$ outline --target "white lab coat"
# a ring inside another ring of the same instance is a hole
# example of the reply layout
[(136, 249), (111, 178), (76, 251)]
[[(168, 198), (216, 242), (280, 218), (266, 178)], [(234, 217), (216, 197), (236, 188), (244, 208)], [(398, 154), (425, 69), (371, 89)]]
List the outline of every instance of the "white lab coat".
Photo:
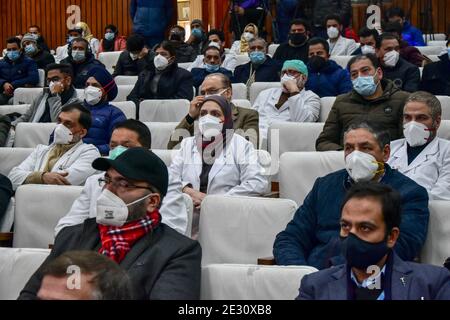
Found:
[[(92, 168), (92, 162), (101, 156), (96, 147), (91, 144), (86, 144), (80, 141), (62, 156), (54, 165), (51, 172), (66, 172), (69, 174), (66, 178), (71, 184), (76, 186), (83, 185), (88, 177), (96, 173), (96, 170)], [(20, 165), (13, 168), (8, 176), (13, 185), (13, 189), (16, 190), (26, 179), (31, 173), (43, 171), (48, 159), (49, 153), (56, 144), (52, 144), (48, 146), (44, 145), (38, 145), (34, 150)]]
[[(256, 151), (251, 143), (241, 136), (234, 133), (224, 150), (215, 161), (209, 173), (207, 194), (251, 196), (260, 196), (267, 193), (269, 185), (268, 179), (263, 174), (263, 169), (259, 163)], [(202, 160), (201, 155), (196, 145), (196, 137), (190, 137), (182, 140), (180, 150), (178, 150), (169, 169), (170, 175), (180, 178), (183, 187), (191, 183), (195, 190), (200, 190), (200, 176), (202, 169)]]
[(439, 200), (450, 200), (450, 141), (435, 137), (415, 159), (408, 166), (407, 149), (407, 143), (405, 139), (401, 139), (391, 142), (391, 153), (390, 158), (387, 163), (393, 168), (404, 174), (425, 188), (429, 192), (430, 199)]
[(329, 39), (327, 40), (330, 45), (330, 51), (331, 49), (330, 55), (333, 56), (348, 56), (352, 55), (353, 52), (359, 48), (359, 44), (356, 43), (355, 40), (346, 38), (342, 36), (340, 36), (337, 41), (334, 45), (333, 49), (331, 50), (332, 45)]
[[(235, 54), (231, 53), (225, 55), (225, 58), (221, 65), (221, 67), (231, 71), (233, 73), (237, 65), (237, 58)], [(206, 68), (205, 64), (204, 63), (204, 55), (198, 55), (197, 57), (187, 70), (191, 72), (193, 68)]]
[[(98, 179), (104, 177), (105, 173), (101, 173), (88, 178), (84, 187), (80, 195), (73, 204), (69, 212), (64, 217), (60, 219), (55, 229), (55, 236), (64, 228), (66, 227), (83, 223), (87, 218), (96, 218), (96, 201), (102, 192), (102, 189), (99, 184)], [(186, 234), (188, 223), (188, 219), (186, 206), (181, 189), (181, 182), (174, 179), (169, 174), (169, 182), (167, 194), (164, 198), (160, 209), (160, 213), (162, 218), (162, 222), (182, 234)]]
[(255, 101), (252, 107), (259, 112), (259, 126), (261, 139), (267, 141), (268, 129), (273, 122), (287, 121), (294, 122), (316, 122), (319, 117), (321, 105), (320, 97), (315, 94), (314, 92), (303, 89), (299, 94), (291, 97), (278, 109), (275, 106), (278, 102), (282, 93), (282, 88), (272, 88), (261, 91)]

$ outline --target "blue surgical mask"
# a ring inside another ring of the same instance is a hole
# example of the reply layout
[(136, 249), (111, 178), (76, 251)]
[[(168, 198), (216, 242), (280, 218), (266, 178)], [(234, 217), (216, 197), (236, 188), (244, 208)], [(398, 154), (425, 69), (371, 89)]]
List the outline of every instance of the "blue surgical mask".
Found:
[(30, 44), (25, 47), (25, 53), (28, 55), (33, 55), (37, 50), (36, 46), (32, 44)]
[(387, 244), (386, 240), (377, 243), (373, 243), (365, 241), (361, 239), (352, 233), (351, 233), (346, 237), (342, 239), (342, 247), (341, 245), (342, 254), (346, 259), (347, 263), (350, 267), (354, 267), (361, 270), (366, 270), (369, 266), (376, 265), (390, 250)]
[(67, 40), (67, 43), (70, 44), (75, 38), (76, 37), (70, 36), (69, 36)]
[(201, 29), (197, 28), (196, 28), (192, 30), (192, 35), (195, 37), (200, 39), (200, 37), (201, 39), (203, 35), (203, 31)]
[(114, 40), (115, 36), (115, 33), (108, 32), (107, 34), (106, 32), (104, 36), (106, 40), (110, 41)]
[(205, 62), (206, 70), (211, 73), (219, 71), (220, 65), (216, 65), (206, 64)]
[(81, 50), (73, 50), (72, 53), (72, 59), (76, 62), (80, 62), (84, 60), (86, 55), (85, 56), (85, 51)]
[(375, 82), (374, 80), (374, 76), (359, 76), (359, 77), (353, 80), (352, 81), (353, 87), (356, 92), (363, 96), (369, 96), (373, 95), (376, 91), (378, 86)]
[(9, 51), (7, 52), (7, 56), (11, 61), (15, 61), (19, 59), (20, 57), (20, 51), (16, 50), (17, 51)]
[(254, 52), (250, 52), (249, 55), (250, 59), (253, 64), (262, 64), (266, 60), (266, 56), (264, 52), (260, 51), (252, 51)]
[(110, 150), (109, 155), (109, 159), (114, 160), (118, 157), (124, 152), (128, 150), (129, 149), (123, 146), (120, 145), (114, 148), (115, 149)]
[(447, 48), (448, 55), (450, 58), (450, 47)]

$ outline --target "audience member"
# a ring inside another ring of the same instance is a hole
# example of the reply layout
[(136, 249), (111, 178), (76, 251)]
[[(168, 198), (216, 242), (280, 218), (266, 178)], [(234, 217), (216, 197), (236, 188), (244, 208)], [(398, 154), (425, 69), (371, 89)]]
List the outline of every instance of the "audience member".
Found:
[(100, 45), (100, 41), (96, 38), (94, 36), (91, 32), (91, 31), (88, 25), (84, 22), (78, 22), (75, 27), (77, 29), (82, 31), (82, 33), (81, 37), (85, 39), (88, 43), (91, 51), (94, 56), (95, 57), (96, 57), (99, 50)]
[(445, 95), (450, 96), (450, 40), (447, 40), (447, 46), (444, 51), (439, 57), (439, 61), (429, 64), (425, 65), (423, 70), (421, 84), (420, 86), (422, 90), (429, 92), (435, 95)]
[(310, 36), (310, 27), (307, 21), (302, 19), (296, 19), (291, 21), (289, 34), (288, 38), (288, 42), (280, 44), (273, 55), (273, 59), (278, 61), (281, 64), (288, 60), (300, 60), (307, 64), (308, 58), (308, 47), (307, 43)]
[(41, 28), (37, 25), (31, 25), (29, 28), (28, 33), (32, 35), (36, 41), (39, 48), (44, 51), (50, 52), (50, 50), (47, 44), (46, 43), (44, 38), (41, 33)]
[(328, 41), (330, 48), (330, 56), (338, 56), (342, 55), (347, 56), (351, 55), (358, 47), (358, 45), (355, 40), (346, 38), (342, 36), (343, 26), (340, 16), (335, 14), (331, 14), (325, 18), (325, 24), (327, 29)]
[(411, 24), (406, 18), (404, 12), (401, 8), (395, 7), (388, 10), (387, 14), (387, 18), (389, 22), (397, 22), (401, 24), (403, 29), (402, 34), (403, 40), (409, 43), (410, 46), (426, 46), (424, 41), (422, 32)]
[(153, 51), (149, 51), (149, 49), (145, 47), (145, 39), (141, 35), (135, 34), (131, 34), (128, 38), (126, 42), (126, 50), (121, 53), (119, 57), (113, 73), (113, 77), (120, 76), (137, 76), (147, 68), (153, 64), (153, 60), (155, 56)]
[(234, 53), (237, 55), (241, 54), (245, 54), (249, 52), (249, 42), (254, 39), (258, 37), (258, 28), (254, 23), (250, 23), (245, 27), (240, 39), (233, 42), (230, 52)]
[(196, 55), (201, 55), (201, 54), (208, 43), (207, 38), (203, 24), (203, 22), (199, 19), (193, 19), (190, 26), (191, 28), (191, 34), (186, 42), (194, 48)]
[(360, 39), (360, 44), (359, 48), (355, 50), (352, 54), (353, 55), (370, 54), (375, 54), (376, 52), (376, 46), (379, 35), (378, 31), (375, 29), (370, 29), (367, 27), (362, 27), (358, 33), (358, 35)]
[(177, 25), (172, 27), (169, 33), (169, 40), (175, 49), (176, 53), (176, 61), (174, 62), (181, 63), (185, 63), (192, 62), (197, 58), (197, 54), (194, 48), (184, 41), (185, 39), (185, 29), (181, 26)]
[(50, 64), (55, 63), (55, 60), (52, 54), (47, 51), (43, 50), (39, 45), (38, 47), (37, 41), (35, 36), (30, 34), (25, 34), (21, 42), (21, 46), (23, 51), (27, 56), (35, 61), (38, 69), (44, 69)]
[(117, 27), (111, 24), (105, 27), (105, 31), (104, 38), (100, 41), (97, 57), (100, 53), (105, 52), (124, 51), (126, 48), (126, 39), (124, 36), (120, 36)]

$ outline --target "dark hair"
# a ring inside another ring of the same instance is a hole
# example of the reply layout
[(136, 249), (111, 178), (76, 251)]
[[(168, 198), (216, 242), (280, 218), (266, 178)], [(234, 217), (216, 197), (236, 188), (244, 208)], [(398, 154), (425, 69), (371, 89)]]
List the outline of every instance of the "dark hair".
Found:
[(383, 41), (388, 40), (395, 40), (399, 41), (399, 40), (398, 36), (394, 35), (395, 34), (385, 32), (378, 37), (376, 45), (376, 48), (379, 49), (381, 48)]
[(389, 131), (384, 128), (380, 123), (371, 121), (361, 121), (363, 122), (350, 124), (346, 129), (344, 133), (344, 141), (345, 137), (350, 131), (360, 129), (364, 129), (370, 132), (374, 137), (376, 139), (382, 151), (386, 145), (390, 145), (390, 135)]
[(403, 28), (402, 26), (399, 22), (395, 21), (396, 22), (387, 22), (383, 24), (383, 32), (390, 33), (396, 33), (400, 36), (402, 33)]
[(113, 32), (114, 33), (117, 35), (118, 34), (118, 30), (116, 26), (112, 24), (107, 25), (105, 28), (105, 32), (107, 29), (111, 29)]
[(324, 24), (325, 26), (328, 21), (329, 20), (333, 20), (337, 21), (339, 25), (342, 25), (342, 21), (341, 17), (337, 14), (330, 14), (325, 17), (325, 19)]
[(170, 55), (176, 57), (176, 52), (175, 48), (171, 42), (166, 40), (154, 46), (153, 50), (155, 51), (159, 48), (161, 48), (169, 52)]
[(304, 19), (298, 18), (299, 19), (294, 19), (290, 22), (289, 27), (290, 29), (292, 26), (293, 25), (302, 25), (304, 26), (306, 31), (310, 31), (311, 30), (310, 25), (308, 21)]
[(221, 55), (220, 49), (215, 46), (206, 46), (208, 47), (204, 48), (203, 54), (206, 55), (206, 52), (210, 50), (216, 50), (219, 54), (220, 57)]
[(30, 25), (28, 29), (33, 28), (35, 28), (39, 31), (37, 32), (41, 32), (41, 28), (37, 25), (31, 25), (31, 27)]
[(184, 41), (186, 35), (185, 31), (185, 27), (184, 29), (183, 27), (179, 25), (176, 25), (172, 27), (171, 30), (176, 29), (177, 29), (181, 32), (178, 33), (182, 34), (179, 36), (181, 36), (181, 40)]
[(372, 198), (376, 199), (381, 204), (383, 217), (386, 227), (386, 235), (395, 227), (399, 228), (401, 223), (401, 196), (399, 192), (388, 185), (378, 182), (370, 181), (368, 182), (362, 182), (354, 183), (347, 192), (341, 207), (341, 212), (346, 203), (351, 199)]
[(6, 44), (11, 44), (16, 43), (20, 49), (21, 45), (21, 40), (19, 38), (15, 37), (11, 37), (9, 38), (8, 38), (6, 42), (8, 43)]
[(71, 77), (73, 80), (73, 69), (71, 65), (69, 64), (62, 63), (58, 64), (56, 63), (52, 63), (48, 65), (47, 65), (45, 70), (47, 75), (49, 71), (54, 70), (58, 70), (62, 73), (66, 75)]
[(405, 17), (405, 13), (404, 12), (401, 8), (397, 7), (393, 7), (387, 11), (386, 16), (388, 19), (394, 17), (398, 16), (399, 17), (403, 18)]
[(308, 41), (308, 47), (319, 44), (321, 44), (328, 54), (329, 52), (329, 43), (323, 38), (318, 37), (314, 37)]
[(134, 132), (138, 135), (138, 140), (140, 144), (141, 144), (143, 148), (150, 149), (151, 147), (151, 133), (148, 127), (142, 122), (138, 120), (133, 119), (129, 119), (115, 125), (113, 130), (120, 129), (126, 129), (130, 130)]
[(145, 41), (144, 37), (138, 34), (133, 34), (129, 36), (126, 42), (126, 48), (128, 52), (133, 52), (142, 51), (145, 45)]
[(78, 121), (81, 126), (87, 130), (89, 130), (91, 126), (92, 122), (91, 113), (88, 109), (84, 107), (82, 103), (78, 102), (76, 102), (64, 106), (61, 108), (61, 112), (70, 112), (74, 110), (79, 110), (80, 114)]
[(379, 34), (377, 30), (375, 29), (371, 29), (367, 27), (364, 27), (359, 30), (358, 35), (360, 37), (368, 37), (373, 36), (375, 40), (376, 41), (379, 36)]
[(357, 62), (365, 59), (370, 60), (375, 69), (379, 68), (380, 67), (380, 63), (376, 55), (372, 53), (367, 53), (369, 54), (363, 54), (355, 56), (351, 58), (347, 65), (347, 69), (350, 70), (351, 65), (352, 65)]
[(209, 36), (213, 35), (217, 35), (222, 42), (226, 41), (225, 40), (225, 36), (223, 32), (219, 30), (215, 29), (213, 29), (208, 32), (207, 37), (209, 40)]
[(62, 254), (55, 259), (47, 263), (43, 266), (42, 273), (43, 276), (66, 277), (71, 274), (69, 267), (73, 266), (79, 268), (82, 274), (92, 275), (92, 279), (88, 282), (93, 286), (92, 298), (98, 300), (132, 300), (132, 284), (127, 272), (111, 259), (94, 251), (70, 251)]
[(70, 57), (72, 53), (72, 49), (75, 42), (81, 42), (85, 44), (86, 46), (85, 52), (86, 54), (87, 55), (92, 53), (91, 49), (90, 44), (87, 40), (82, 37), (77, 37), (70, 42), (68, 46), (68, 53)]

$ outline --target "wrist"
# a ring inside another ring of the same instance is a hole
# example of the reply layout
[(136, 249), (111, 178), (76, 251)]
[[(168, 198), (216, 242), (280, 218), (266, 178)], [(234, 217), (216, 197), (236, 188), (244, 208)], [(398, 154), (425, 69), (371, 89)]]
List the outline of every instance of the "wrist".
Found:
[(195, 121), (196, 117), (194, 117), (189, 113), (188, 113), (185, 118), (188, 123), (188, 124), (192, 125)]

